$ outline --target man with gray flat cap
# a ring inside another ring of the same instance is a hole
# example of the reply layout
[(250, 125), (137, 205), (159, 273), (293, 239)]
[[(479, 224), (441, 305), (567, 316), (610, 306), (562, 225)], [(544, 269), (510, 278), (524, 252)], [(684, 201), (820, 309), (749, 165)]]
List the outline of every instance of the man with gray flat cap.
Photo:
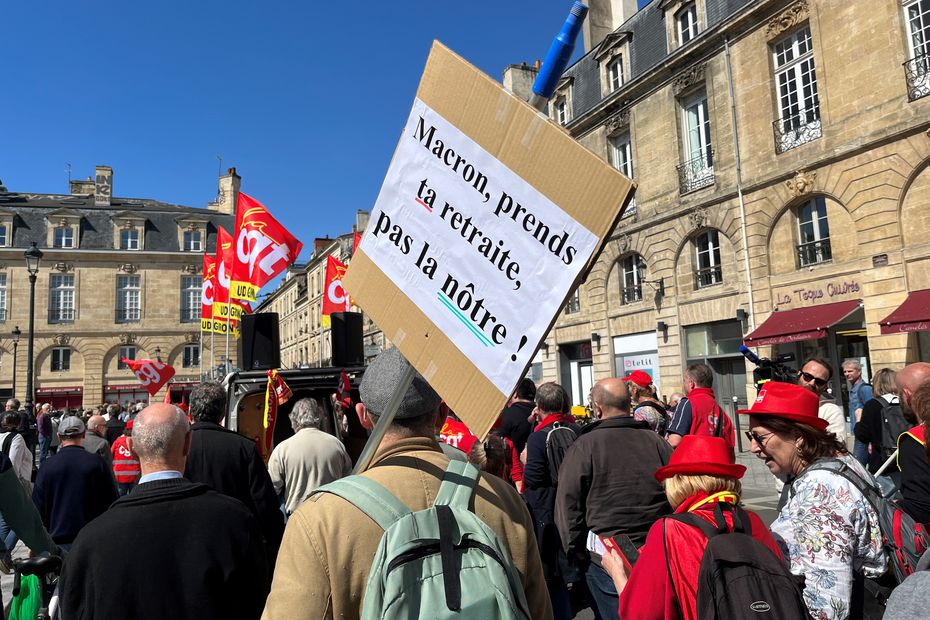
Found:
[(61, 447), (57, 454), (49, 458), (39, 471), (33, 491), (33, 500), (49, 533), (56, 544), (67, 550), (81, 529), (92, 520), (104, 512), (117, 497), (117, 488), (112, 472), (104, 460), (97, 455), (86, 451), (83, 446), (86, 430), (83, 420), (76, 416), (70, 416), (62, 419), (59, 425), (58, 434), (61, 440)]
[[(287, 524), (278, 557), (271, 589), (263, 615), (265, 620), (337, 618), (352, 620), (360, 617), (371, 565), (384, 531), (376, 522), (347, 500), (331, 493), (320, 493), (312, 496), (294, 512)], [(361, 476), (382, 486), (411, 511), (421, 511), (433, 505), (450, 459), (441, 452), (435, 436), (440, 397), (417, 372), (403, 398), (395, 417), (379, 445), (369, 468)], [(523, 587), (530, 618), (545, 620), (553, 617), (529, 513), (516, 491), (504, 481), (493, 476), (479, 475), (468, 509), (491, 529), (509, 553)], [(398, 350), (392, 348), (381, 353), (367, 369), (359, 389), (361, 402), (356, 408), (363, 425), (371, 429), (385, 411), (393, 391), (410, 365)]]

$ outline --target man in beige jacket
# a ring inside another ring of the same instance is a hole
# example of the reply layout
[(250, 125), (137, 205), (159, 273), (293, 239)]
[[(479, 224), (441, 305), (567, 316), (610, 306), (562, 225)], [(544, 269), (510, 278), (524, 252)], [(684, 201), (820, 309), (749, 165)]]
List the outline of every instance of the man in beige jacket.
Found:
[[(371, 563), (383, 533), (376, 523), (348, 502), (332, 494), (317, 494), (303, 504), (289, 519), (277, 560), (271, 591), (262, 617), (266, 620), (324, 619), (359, 619)], [(440, 398), (424, 379), (417, 373), (401, 404), (394, 421), (381, 443), (370, 467), (363, 475), (381, 484), (414, 512), (431, 506), (449, 460), (441, 451), (435, 439), (435, 428)], [(501, 479), (483, 474), (473, 495), (471, 510), (494, 531), (509, 552), (524, 586), (531, 617), (537, 620), (550, 620), (552, 613), (529, 513), (516, 491)], [(376, 422), (408, 363), (396, 349), (389, 349), (378, 356), (368, 368), (360, 386), (361, 403), (357, 408), (362, 423), (369, 427)]]

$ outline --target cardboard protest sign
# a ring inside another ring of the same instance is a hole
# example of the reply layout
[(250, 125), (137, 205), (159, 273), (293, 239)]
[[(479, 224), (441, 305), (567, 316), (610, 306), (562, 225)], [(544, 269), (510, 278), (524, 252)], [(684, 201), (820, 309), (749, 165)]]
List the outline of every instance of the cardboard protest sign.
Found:
[(595, 259), (633, 192), (632, 182), (568, 136), (559, 127), (437, 42), (432, 50), (413, 105), (362, 241), (342, 282), (348, 292), (478, 436), (483, 436), (499, 413), (577, 281)]

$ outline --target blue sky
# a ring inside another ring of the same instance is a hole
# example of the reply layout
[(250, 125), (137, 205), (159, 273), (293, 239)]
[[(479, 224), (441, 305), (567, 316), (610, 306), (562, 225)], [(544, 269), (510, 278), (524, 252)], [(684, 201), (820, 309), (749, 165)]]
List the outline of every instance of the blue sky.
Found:
[(0, 177), (10, 190), (65, 194), (69, 161), (75, 177), (87, 177), (98, 163), (114, 167), (114, 195), (150, 198), (202, 208), (216, 193), (219, 154), (224, 168), (235, 165), (243, 179), (242, 190), (259, 199), (309, 247), (313, 237), (348, 232), (357, 209), (371, 209), (413, 98), (432, 40), (439, 39), (498, 81), (506, 64), (542, 59), (572, 5), (570, 0), (448, 2), (443, 0), (338, 3), (213, 1), (99, 2), (56, 1), (6, 3), (3, 11), (4, 33), (0, 40), (5, 95), (0, 103)]

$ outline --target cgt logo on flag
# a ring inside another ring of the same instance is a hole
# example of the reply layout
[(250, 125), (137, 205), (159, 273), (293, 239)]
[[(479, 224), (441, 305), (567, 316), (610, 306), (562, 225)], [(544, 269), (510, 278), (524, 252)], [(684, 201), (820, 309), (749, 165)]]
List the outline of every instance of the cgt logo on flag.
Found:
[(141, 384), (152, 397), (175, 375), (175, 369), (171, 366), (162, 362), (154, 360), (132, 360), (122, 357), (121, 361), (131, 369)]

